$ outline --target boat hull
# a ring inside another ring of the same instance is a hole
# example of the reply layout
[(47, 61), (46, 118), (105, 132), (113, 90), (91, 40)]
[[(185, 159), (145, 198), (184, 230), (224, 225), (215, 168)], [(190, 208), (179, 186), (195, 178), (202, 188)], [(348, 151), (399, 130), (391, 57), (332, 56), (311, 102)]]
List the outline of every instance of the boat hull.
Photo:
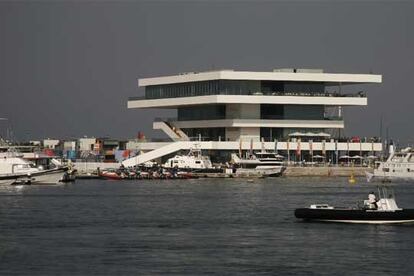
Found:
[(295, 214), (296, 218), (302, 219), (308, 221), (340, 222), (341, 223), (360, 223), (379, 224), (402, 223), (410, 223), (414, 222), (414, 209), (404, 209), (392, 211), (365, 210), (357, 209), (319, 209), (305, 208), (295, 209)]
[(387, 174), (388, 175), (381, 174), (383, 175), (376, 173), (378, 174), (373, 173), (375, 174), (366, 173), (367, 181), (370, 182), (410, 182), (414, 181), (414, 176), (412, 175), (403, 174), (401, 175), (395, 175)]
[(105, 172), (101, 172), (100, 177), (105, 178), (103, 179), (114, 180), (121, 180), (125, 178), (123, 177), (119, 174), (115, 172), (109, 172), (103, 171)]
[(194, 173), (223, 173), (223, 169), (219, 168), (207, 168), (203, 169), (189, 168), (179, 168), (178, 170), (179, 172)]
[(236, 169), (236, 175), (251, 176), (273, 177), (278, 177), (282, 175), (285, 169), (284, 167), (271, 167), (261, 166), (263, 167), (259, 167), (252, 169), (244, 168), (240, 168)]
[(0, 179), (0, 186), (5, 186), (13, 184), (15, 181), (15, 179)]
[(65, 173), (66, 169), (54, 169), (52, 170), (46, 170), (38, 173), (32, 174), (29, 176), (21, 177), (17, 178), (15, 182), (12, 184), (38, 184), (36, 185), (44, 184), (49, 185), (58, 184), (62, 180)]
[(26, 184), (55, 184), (59, 183), (62, 179), (65, 172), (68, 168), (60, 168), (58, 169), (54, 169), (41, 171), (33, 173), (27, 174), (16, 174), (0, 175), (0, 184), (5, 185), (10, 185), (15, 184), (13, 185)]

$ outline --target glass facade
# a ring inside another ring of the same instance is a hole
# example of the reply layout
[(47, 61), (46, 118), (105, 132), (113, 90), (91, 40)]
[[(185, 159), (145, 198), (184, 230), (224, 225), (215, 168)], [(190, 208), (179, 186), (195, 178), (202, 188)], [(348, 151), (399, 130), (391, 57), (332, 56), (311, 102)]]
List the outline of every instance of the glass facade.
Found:
[(225, 128), (185, 128), (187, 129), (182, 129), (191, 140), (197, 140), (201, 139), (203, 141), (217, 141), (222, 140), (220, 141), (225, 141)]
[(319, 93), (325, 91), (325, 86), (323, 83), (313, 82), (285, 82), (283, 91), (286, 92), (299, 92), (312, 94), (315, 93)]
[(209, 81), (189, 82), (163, 85), (155, 85), (147, 86), (145, 90), (145, 98), (148, 99), (169, 98), (214, 95), (252, 95), (257, 94), (262, 95), (279, 95), (285, 93), (296, 93), (304, 95), (315, 95), (325, 93), (325, 87), (323, 83), (310, 83), (278, 81), (241, 80), (213, 80)]
[(201, 106), (197, 106), (181, 107), (177, 109), (178, 119), (179, 121), (202, 120), (210, 120), (225, 119), (226, 117), (226, 106), (224, 105), (205, 105)]
[(284, 135), (283, 128), (269, 128), (264, 127), (260, 128), (260, 137), (264, 139), (264, 141), (273, 141), (276, 139), (280, 139), (284, 138)]
[(273, 104), (261, 104), (260, 109), (260, 114), (261, 112), (260, 118), (263, 119), (274, 119), (272, 120), (279, 119), (283, 119), (284, 117), (284, 107), (283, 105)]
[[(326, 132), (326, 130), (324, 129), (302, 128), (269, 128), (264, 127), (260, 128), (260, 137), (264, 139), (266, 142), (273, 141), (276, 139), (280, 140), (281, 139), (285, 140), (285, 139), (289, 138), (289, 134), (296, 132), (305, 133), (310, 132), (315, 133)], [(321, 141), (322, 139), (323, 138), (311, 137), (301, 137), (302, 141), (307, 141), (311, 139), (316, 142), (317, 141)]]
[(325, 107), (322, 105), (286, 105), (282, 108), (284, 108), (284, 117), (282, 118), (289, 120), (324, 120)]
[(324, 120), (325, 114), (325, 107), (322, 105), (289, 105), (267, 104), (261, 104), (260, 111), (261, 115), (260, 116), (261, 119), (271, 119), (275, 120), (279, 119), (294, 120)]
[(249, 95), (260, 91), (260, 81), (240, 80), (214, 80), (210, 81), (191, 82), (172, 84), (147, 86), (145, 90), (145, 95), (146, 99), (169, 98), (184, 97), (199, 96), (223, 94), (234, 95)]

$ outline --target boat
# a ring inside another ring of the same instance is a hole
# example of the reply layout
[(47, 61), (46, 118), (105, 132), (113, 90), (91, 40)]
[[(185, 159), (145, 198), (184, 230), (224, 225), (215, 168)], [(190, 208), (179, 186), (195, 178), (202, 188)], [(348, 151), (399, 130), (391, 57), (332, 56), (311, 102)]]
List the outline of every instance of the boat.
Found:
[(119, 169), (112, 169), (102, 170), (99, 174), (100, 178), (111, 180), (128, 180), (137, 179), (138, 176), (136, 171), (130, 170), (129, 170), (121, 166)]
[(368, 199), (364, 201), (362, 206), (353, 208), (333, 207), (328, 204), (313, 204), (308, 208), (300, 208), (295, 210), (295, 217), (307, 221), (333, 222), (342, 223), (354, 223), (377, 224), (385, 224), (410, 223), (414, 222), (414, 209), (405, 209), (399, 208), (396, 202), (394, 194), (388, 189), (384, 187), (378, 189), (378, 201), (376, 195), (372, 192), (369, 194)]
[(251, 153), (246, 158), (242, 158), (234, 152), (231, 156), (232, 162), (234, 165), (236, 170), (236, 174), (241, 174), (252, 175), (257, 174), (257, 175), (273, 177), (281, 176), (286, 168), (284, 165), (284, 157), (275, 153), (262, 150), (261, 152)]
[(0, 153), (0, 184), (5, 185), (16, 184), (57, 184), (62, 180), (63, 176), (67, 170), (67, 168), (62, 166), (56, 166), (53, 168), (44, 169), (42, 166), (37, 167), (31, 162), (23, 158), (23, 154), (18, 153), (14, 151), (9, 151)]
[(411, 148), (407, 148), (398, 152), (392, 152), (388, 158), (385, 162), (376, 162), (375, 168), (373, 173), (365, 172), (368, 182), (373, 180), (377, 180), (385, 182), (406, 181), (414, 181), (414, 150)]
[(209, 173), (215, 173), (224, 171), (220, 168), (214, 167), (209, 157), (202, 154), (201, 150), (197, 148), (191, 148), (187, 155), (182, 155), (178, 154), (171, 158), (170, 158), (164, 163), (163, 168), (170, 169), (176, 169), (180, 171), (190, 172)]
[(112, 180), (118, 180), (125, 179), (126, 177), (125, 175), (120, 172), (119, 172), (115, 170), (103, 170), (100, 174), (99, 176), (102, 178)]

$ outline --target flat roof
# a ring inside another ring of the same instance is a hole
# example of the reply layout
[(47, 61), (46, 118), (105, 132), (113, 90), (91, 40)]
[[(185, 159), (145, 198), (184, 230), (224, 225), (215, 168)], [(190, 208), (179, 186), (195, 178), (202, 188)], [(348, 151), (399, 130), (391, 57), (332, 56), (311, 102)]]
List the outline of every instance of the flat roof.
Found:
[(138, 79), (138, 86), (142, 87), (154, 85), (160, 85), (180, 83), (191, 82), (215, 80), (255, 80), (278, 81), (316, 82), (323, 82), (327, 85), (352, 84), (371, 83), (382, 83), (382, 75), (366, 74), (352, 74), (332, 73), (310, 72), (301, 72), (284, 72), (279, 71), (267, 72), (245, 71), (223, 70), (217, 70), (219, 71), (198, 72), (194, 72), (182, 74), (167, 76), (148, 78), (144, 78)]

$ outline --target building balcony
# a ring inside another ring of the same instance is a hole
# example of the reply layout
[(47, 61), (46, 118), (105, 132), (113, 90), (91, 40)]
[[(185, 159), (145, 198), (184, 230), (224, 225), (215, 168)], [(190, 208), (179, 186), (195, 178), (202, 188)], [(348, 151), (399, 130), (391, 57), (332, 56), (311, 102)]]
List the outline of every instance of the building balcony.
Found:
[(159, 118), (155, 121), (165, 121), (169, 122), (176, 127), (181, 129), (190, 128), (258, 128), (262, 127), (271, 128), (305, 128), (316, 129), (320, 128), (327, 129), (340, 129), (344, 128), (344, 121), (340, 119), (311, 120), (290, 120), (282, 119), (278, 120), (268, 119), (229, 119), (207, 120), (178, 121), (172, 118)]
[(143, 97), (130, 97), (128, 101), (128, 108), (176, 108), (184, 106), (189, 106), (211, 104), (282, 104), (305, 105), (316, 105), (339, 106), (363, 106), (367, 105), (367, 97), (362, 93), (350, 94), (328, 93), (312, 93), (274, 92), (270, 93), (254, 93), (246, 95), (226, 95), (222, 94), (216, 95), (190, 96), (150, 99)]
[(133, 96), (128, 98), (129, 101), (140, 100), (146, 100), (172, 98), (198, 97), (200, 96), (223, 95), (254, 96), (294, 96), (317, 97), (351, 97), (366, 98), (366, 94), (362, 91), (355, 93), (348, 93), (326, 92), (277, 92), (279, 91), (273, 92), (264, 92), (246, 93), (240, 92), (242, 93), (233, 93), (224, 91), (219, 93), (211, 94), (201, 94), (199, 95), (190, 93), (188, 94), (175, 94), (167, 95), (164, 97), (137, 96)]

